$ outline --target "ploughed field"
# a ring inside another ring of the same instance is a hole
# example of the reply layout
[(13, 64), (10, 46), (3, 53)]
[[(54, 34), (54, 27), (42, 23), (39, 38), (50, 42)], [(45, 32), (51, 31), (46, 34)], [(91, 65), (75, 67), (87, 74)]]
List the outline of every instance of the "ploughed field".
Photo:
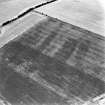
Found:
[(0, 49), (0, 92), (5, 99), (9, 102), (14, 105), (76, 105), (74, 104), (80, 105), (85, 102), (105, 92), (105, 49), (104, 51), (105, 38), (99, 35), (64, 22), (54, 18), (49, 17), (45, 20), (40, 22), (36, 25), (32, 27), (21, 35), (5, 45)]

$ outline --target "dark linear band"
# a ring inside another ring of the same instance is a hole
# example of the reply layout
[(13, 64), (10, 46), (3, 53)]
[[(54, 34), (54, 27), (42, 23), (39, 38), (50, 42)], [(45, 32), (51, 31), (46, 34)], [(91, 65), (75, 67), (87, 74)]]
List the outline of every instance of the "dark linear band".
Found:
[(20, 18), (21, 18), (27, 14), (35, 9), (43, 6), (49, 4), (53, 2), (57, 1), (59, 0), (52, 0), (47, 2), (46, 2), (38, 5), (30, 8), (26, 10), (26, 11), (17, 16), (17, 17), (7, 21), (2, 24), (1, 27), (3, 27), (9, 24), (10, 24)]

